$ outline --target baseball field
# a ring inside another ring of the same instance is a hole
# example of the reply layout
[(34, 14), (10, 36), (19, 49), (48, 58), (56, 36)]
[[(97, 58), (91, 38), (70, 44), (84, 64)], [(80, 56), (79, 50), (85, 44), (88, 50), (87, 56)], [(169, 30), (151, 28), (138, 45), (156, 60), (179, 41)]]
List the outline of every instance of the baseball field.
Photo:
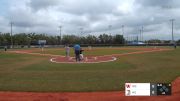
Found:
[[(5, 52), (4, 50), (0, 50), (0, 101), (157, 101), (178, 101), (180, 93), (180, 66), (180, 48), (174, 49), (170, 47), (93, 47), (90, 49), (86, 47), (83, 47), (84, 51), (84, 58), (81, 62), (76, 62), (74, 58), (74, 53), (72, 48), (69, 57), (65, 57), (65, 48), (43, 48), (45, 49), (38, 48), (16, 49), (11, 49)], [(126, 82), (137, 83), (172, 83), (172, 96), (144, 97), (130, 97), (124, 96), (124, 86)]]
[[(0, 91), (5, 91), (28, 92), (81, 92), (114, 91), (124, 91), (124, 84), (127, 82), (153, 82), (155, 83), (160, 82), (167, 83), (171, 82), (177, 78), (180, 74), (180, 48), (175, 49), (168, 47), (106, 47), (96, 48), (94, 47), (90, 50), (84, 47), (85, 50), (83, 54), (88, 60), (81, 62), (74, 62), (68, 63), (69, 59), (65, 60), (67, 62), (52, 62), (51, 59), (60, 57), (64, 58), (65, 52), (64, 48), (45, 48), (42, 52), (42, 50), (38, 48), (24, 49), (17, 49), (9, 50), (5, 52), (2, 49), (0, 52)], [(113, 61), (103, 60), (108, 57), (112, 57), (116, 58)], [(70, 57), (74, 56), (73, 50), (71, 48)], [(90, 62), (90, 57), (94, 59), (94, 60)], [(56, 61), (61, 61), (61, 59)], [(73, 58), (70, 59), (73, 60)]]

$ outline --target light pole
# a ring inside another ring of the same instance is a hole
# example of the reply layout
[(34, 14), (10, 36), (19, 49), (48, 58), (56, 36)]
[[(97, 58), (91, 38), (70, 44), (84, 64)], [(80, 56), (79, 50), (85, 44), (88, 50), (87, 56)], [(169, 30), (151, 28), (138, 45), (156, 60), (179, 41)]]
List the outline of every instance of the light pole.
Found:
[(84, 34), (83, 33), (84, 28), (81, 27), (80, 29), (79, 27), (80, 33), (79, 37)]
[(125, 45), (124, 40), (124, 25), (122, 25), (122, 36), (123, 40), (122, 38), (122, 45), (124, 43)]
[(174, 23), (175, 19), (170, 19), (170, 20), (172, 24), (172, 42), (174, 46), (174, 48), (176, 48), (176, 44), (174, 38), (174, 29), (173, 31), (174, 27)]
[(170, 20), (172, 24), (172, 41), (174, 44), (174, 35), (173, 30), (174, 24), (173, 26), (174, 22), (175, 19), (170, 19)]
[(124, 25), (122, 25), (122, 34), (124, 37)]
[(62, 40), (61, 36), (62, 26), (59, 26), (60, 32), (60, 46), (61, 44), (61, 38)]
[(144, 30), (144, 27), (142, 25), (142, 33), (141, 31), (142, 37), (142, 43), (144, 40), (144, 34), (143, 36), (144, 32), (143, 34)]
[(140, 30), (140, 34), (139, 41), (141, 41), (142, 35), (142, 30), (140, 28), (139, 32)]
[(31, 37), (27, 36), (28, 42), (28, 48), (32, 47), (31, 46)]
[(111, 31), (112, 25), (109, 25), (108, 27), (109, 29), (109, 33), (111, 37)]
[(13, 39), (12, 36), (13, 38), (12, 34), (13, 32), (12, 28), (14, 23), (12, 22), (10, 22), (11, 30), (11, 48), (13, 48)]

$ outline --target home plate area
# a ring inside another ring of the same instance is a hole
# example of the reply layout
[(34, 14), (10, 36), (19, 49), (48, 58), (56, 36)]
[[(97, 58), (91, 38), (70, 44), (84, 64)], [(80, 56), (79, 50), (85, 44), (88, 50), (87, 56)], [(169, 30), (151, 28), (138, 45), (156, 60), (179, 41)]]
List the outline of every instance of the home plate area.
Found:
[(88, 57), (84, 57), (81, 61), (76, 62), (76, 61), (75, 57), (59, 57), (51, 58), (50, 61), (54, 63), (97, 63), (110, 62), (114, 61), (118, 58), (115, 57), (109, 56), (86, 56)]

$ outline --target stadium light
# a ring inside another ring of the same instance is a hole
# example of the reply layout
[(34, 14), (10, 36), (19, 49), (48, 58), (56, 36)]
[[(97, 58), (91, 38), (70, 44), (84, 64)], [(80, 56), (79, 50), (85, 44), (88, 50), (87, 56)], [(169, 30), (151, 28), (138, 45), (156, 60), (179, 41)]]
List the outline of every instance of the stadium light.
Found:
[(111, 33), (112, 25), (110, 25), (108, 26), (110, 35), (111, 37)]
[(85, 29), (81, 27), (80, 29), (79, 27), (80, 33), (79, 38), (81, 34), (82, 36), (83, 34), (83, 30)]
[(124, 25), (122, 25), (122, 34), (124, 37)]
[(61, 36), (62, 32), (61, 34), (62, 28), (62, 26), (59, 26), (60, 32), (60, 46), (61, 44), (61, 38), (62, 40)]
[(174, 21), (176, 19), (170, 19), (170, 20), (172, 24), (172, 41), (175, 46), (174, 37), (174, 31), (173, 33)]
[(141, 31), (142, 37), (142, 41), (144, 41), (144, 34), (143, 36), (144, 32), (143, 34), (144, 30), (144, 27), (142, 25), (142, 33)]
[[(122, 25), (122, 35), (124, 38), (124, 25)], [(124, 40), (122, 40), (122, 43), (124, 43)]]
[(14, 23), (12, 22), (10, 22), (11, 30), (11, 48), (13, 48), (13, 37), (12, 39), (13, 35), (12, 37), (13, 31), (13, 29), (12, 28)]
[(142, 35), (142, 30), (140, 28), (139, 32), (140, 30), (140, 34), (139, 41), (141, 41)]

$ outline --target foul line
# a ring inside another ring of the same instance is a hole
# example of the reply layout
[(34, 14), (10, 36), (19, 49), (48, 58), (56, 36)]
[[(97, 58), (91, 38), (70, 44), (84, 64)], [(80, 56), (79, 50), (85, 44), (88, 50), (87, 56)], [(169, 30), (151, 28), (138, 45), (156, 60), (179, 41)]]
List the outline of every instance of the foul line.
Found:
[(9, 52), (22, 54), (26, 54), (35, 55), (46, 56), (59, 57), (64, 57), (66, 56), (60, 55), (56, 55), (48, 54), (36, 53), (32, 53), (20, 51), (9, 51)]
[(119, 54), (115, 54), (109, 55), (98, 56), (98, 57), (111, 56), (123, 56), (127, 55), (136, 54), (149, 53), (156, 52), (167, 51), (174, 50), (172, 49), (159, 49), (157, 50), (158, 49), (154, 50), (142, 51), (131, 52)]
[[(107, 57), (112, 57), (112, 60), (103, 61), (95, 62), (87, 62), (89, 61), (85, 62), (59, 62), (53, 60), (57, 58), (51, 58), (50, 61), (54, 63), (72, 63), (70, 64), (79, 63), (96, 63), (111, 62), (117, 60), (116, 56), (117, 57), (118, 56), (122, 56), (134, 54), (150, 53), (153, 52), (168, 51), (173, 50), (174, 49), (156, 49), (154, 50), (141, 51), (133, 52), (118, 54), (107, 55), (99, 56), (95, 56), (98, 57), (104, 57), (109, 56)], [(36, 53), (32, 53), (20, 51), (8, 51), (12, 53), (24, 54), (37, 55), (44, 56), (59, 57), (64, 57), (66, 56), (60, 55), (56, 55), (48, 54)]]

